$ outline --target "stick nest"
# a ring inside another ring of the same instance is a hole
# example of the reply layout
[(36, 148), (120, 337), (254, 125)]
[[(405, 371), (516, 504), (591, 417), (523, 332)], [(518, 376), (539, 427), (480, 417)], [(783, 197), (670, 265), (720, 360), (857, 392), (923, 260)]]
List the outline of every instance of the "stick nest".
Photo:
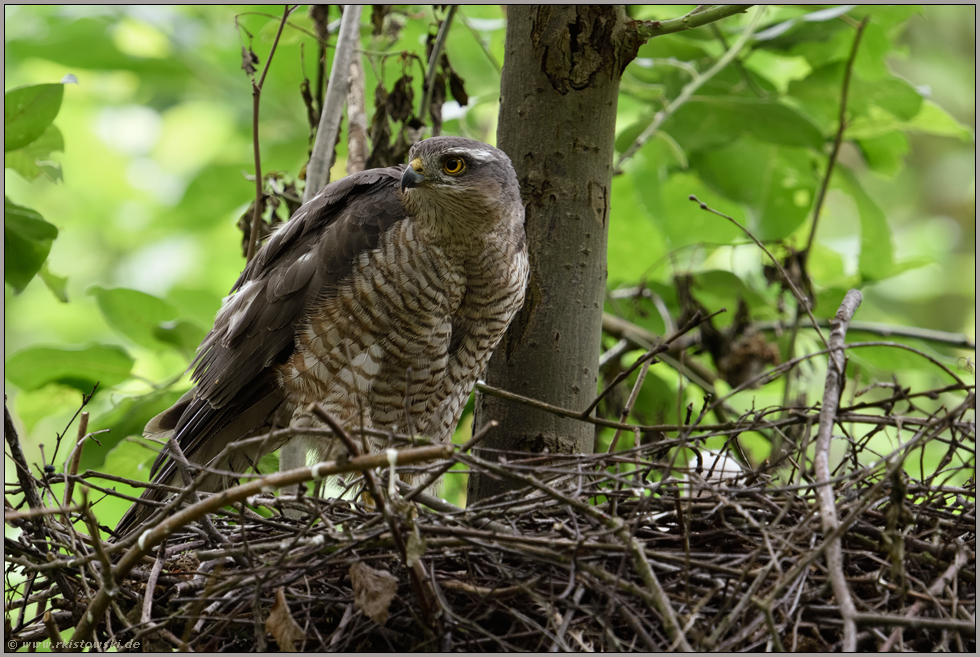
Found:
[[(832, 650), (841, 648), (842, 618), (829, 581), (833, 570), (843, 573), (857, 607), (858, 649), (974, 651), (976, 503), (973, 475), (975, 444), (971, 391), (955, 411), (923, 417), (899, 416), (885, 399), (867, 434), (902, 418), (910, 438), (888, 455), (868, 454), (865, 439), (847, 439), (850, 450), (832, 479), (841, 527), (827, 536), (822, 528), (813, 478), (794, 464), (804, 463), (805, 445), (770, 465), (726, 479), (711, 471), (712, 454), (696, 448), (701, 437), (724, 432), (689, 426), (680, 439), (655, 442), (610, 455), (566, 456), (458, 452), (451, 458), (488, 477), (507, 477), (517, 489), (462, 511), (424, 494), (408, 503), (399, 494), (378, 507), (344, 499), (253, 497), (246, 509), (210, 515), (209, 532), (198, 521), (177, 528), (125, 573), (117, 573), (118, 556), (135, 542), (91, 542), (95, 518), (86, 504), (72, 510), (42, 509), (17, 514), (8, 507), (7, 523), (22, 530), (17, 538), (6, 538), (6, 638), (22, 644), (49, 640), (81, 622), (98, 590), (108, 587), (111, 601), (93, 625), (95, 639), (117, 645), (161, 650), (446, 651), (662, 651), (687, 645), (698, 650)], [(918, 482), (901, 467), (933, 439), (949, 445), (949, 455), (932, 476)], [(691, 464), (674, 463), (682, 442), (697, 451)], [(832, 564), (826, 547), (840, 536), (843, 562)], [(815, 409), (797, 412), (799, 427), (815, 422)], [(762, 421), (758, 415), (731, 424), (746, 430)], [(379, 488), (386, 487), (390, 469), (375, 470)], [(947, 485), (965, 470), (970, 470), (966, 485)]]

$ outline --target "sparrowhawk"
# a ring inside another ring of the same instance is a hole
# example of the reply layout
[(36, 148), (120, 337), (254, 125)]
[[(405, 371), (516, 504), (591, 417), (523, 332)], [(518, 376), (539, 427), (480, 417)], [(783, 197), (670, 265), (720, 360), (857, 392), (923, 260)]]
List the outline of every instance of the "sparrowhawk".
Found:
[[(226, 471), (243, 472), (283, 443), (272, 441), (226, 451), (230, 443), (280, 427), (318, 425), (307, 409), (316, 401), (343, 424), (425, 436), (437, 442), (449, 442), (473, 386), (522, 303), (529, 271), (522, 204), (517, 178), (507, 154), (487, 144), (458, 137), (434, 137), (415, 144), (409, 154), (410, 164), (364, 171), (327, 185), (268, 240), (238, 278), (192, 363), (194, 388), (146, 426), (147, 435), (173, 436), (190, 462)], [(151, 469), (153, 480), (169, 484), (180, 478), (165, 446)], [(309, 437), (309, 444), (323, 460), (339, 456), (344, 449), (336, 438)], [(153, 511), (137, 504), (126, 514), (119, 528), (126, 531)], [(221, 476), (212, 475), (201, 488), (212, 491), (226, 485)], [(145, 498), (160, 499), (162, 495), (148, 488)], [(374, 450), (385, 447), (375, 438)]]

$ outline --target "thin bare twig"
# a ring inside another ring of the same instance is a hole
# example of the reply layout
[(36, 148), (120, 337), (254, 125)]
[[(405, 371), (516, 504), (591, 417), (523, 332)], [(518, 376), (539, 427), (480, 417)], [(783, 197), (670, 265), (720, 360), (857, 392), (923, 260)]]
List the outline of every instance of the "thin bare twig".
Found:
[(279, 26), (264, 67), (258, 82), (252, 76), (253, 116), (253, 154), (255, 169), (256, 196), (253, 211), (253, 215), (246, 255), (246, 262), (250, 262), (257, 251), (260, 231), (263, 193), (263, 180), (261, 166), (261, 158), (259, 140), (259, 111), (262, 88), (277, 46), (289, 16), (296, 7), (291, 8), (286, 4)]
[[(451, 5), (441, 24), (430, 54), (425, 77), (425, 87), (418, 113), (418, 117), (423, 117), (431, 102), (436, 73), (449, 30), (458, 7), (457, 5)], [(438, 136), (434, 131), (433, 136)]]
[(848, 60), (845, 67), (842, 85), (838, 119), (838, 127), (831, 152), (828, 160), (827, 169), (814, 204), (813, 218), (811, 228), (803, 254), (803, 269), (814, 241), (823, 205), (842, 142), (846, 126), (846, 112), (850, 83), (856, 57), (864, 30), (869, 20), (869, 16), (865, 16), (858, 25)]
[(814, 329), (824, 344), (829, 345), (810, 309), (810, 304), (793, 282), (792, 279), (772, 253), (745, 227), (733, 218), (707, 205), (692, 194), (688, 199), (699, 204), (701, 209), (715, 214), (728, 220), (741, 230), (761, 248), (775, 265), (791, 290), (796, 300), (809, 316)]

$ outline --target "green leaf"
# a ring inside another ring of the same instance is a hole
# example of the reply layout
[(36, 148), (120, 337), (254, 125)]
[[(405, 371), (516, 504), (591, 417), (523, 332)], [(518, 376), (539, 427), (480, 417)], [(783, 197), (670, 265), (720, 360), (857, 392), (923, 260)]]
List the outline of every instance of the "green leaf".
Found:
[(11, 285), (15, 292), (19, 294), (35, 276), (45, 262), (53, 241), (58, 236), (58, 228), (46, 221), (36, 211), (14, 204), (5, 195), (4, 212), (4, 271), (5, 281)]
[(866, 25), (854, 62), (854, 72), (862, 78), (870, 80), (878, 80), (891, 75), (886, 64), (886, 59), (892, 46), (883, 26), (873, 20)]
[[(100, 436), (101, 446), (87, 445), (83, 453), (80, 465), (80, 471), (87, 469), (101, 469), (109, 453), (118, 444), (130, 436), (141, 436), (148, 421), (174, 404), (184, 391), (172, 389), (168, 387), (159, 389), (144, 395), (119, 399), (111, 409), (91, 421), (89, 430), (110, 429), (109, 434)], [(144, 461), (153, 454), (141, 447), (137, 452)]]
[(866, 192), (851, 170), (842, 166), (835, 168), (834, 178), (841, 188), (851, 196), (857, 205), (861, 224), (861, 248), (859, 256), (859, 271), (864, 281), (882, 280), (893, 274), (893, 251), (891, 230), (884, 212)]
[(783, 240), (804, 222), (810, 210), (817, 184), (810, 155), (802, 149), (786, 148), (749, 139), (743, 139), (725, 147), (697, 154), (691, 158), (691, 168), (697, 170), (703, 180), (730, 199), (746, 205), (751, 209), (754, 220), (748, 227), (759, 240)]
[(728, 312), (713, 320), (716, 326), (728, 326), (734, 319), (738, 298), (742, 299), (747, 303), (755, 318), (760, 315), (767, 316), (775, 315), (774, 305), (770, 299), (765, 298), (749, 287), (737, 276), (731, 272), (720, 270), (709, 270), (693, 274), (691, 291), (696, 300), (712, 312), (725, 307)]
[(41, 136), (56, 117), (60, 108), (64, 92), (64, 84), (42, 84), (15, 88), (5, 93), (4, 113), (5, 133), (5, 152), (25, 147)]
[(40, 269), (39, 274), (42, 280), (55, 297), (60, 301), (64, 303), (68, 303), (68, 298), (66, 289), (67, 281), (67, 277), (57, 276), (50, 271), (46, 261)]
[[(612, 214), (609, 225), (609, 237), (607, 250), (608, 282), (614, 286), (623, 281), (634, 282), (648, 275), (650, 270), (666, 252), (666, 246), (654, 220), (637, 201), (633, 180), (637, 178), (634, 167), (646, 164), (645, 160), (631, 163), (634, 174), (614, 177), (612, 183)], [(657, 170), (653, 171), (641, 177), (658, 176)]]
[(958, 121), (944, 109), (934, 102), (926, 99), (922, 104), (921, 110), (908, 124), (909, 129), (915, 131), (933, 135), (954, 137), (966, 143), (972, 143), (975, 139), (974, 131)]
[(882, 109), (872, 107), (867, 116), (859, 116), (848, 125), (844, 136), (849, 139), (859, 140), (877, 137), (899, 130), (942, 136), (953, 137), (967, 143), (973, 143), (974, 133), (970, 128), (959, 122), (943, 109), (932, 101), (924, 100), (918, 113), (913, 119), (906, 121), (899, 119)]
[(5, 377), (23, 390), (35, 390), (49, 383), (61, 383), (76, 388), (87, 395), (98, 381), (100, 390), (105, 390), (129, 378), (135, 360), (124, 350), (117, 346), (97, 344), (82, 348), (32, 347), (16, 353), (5, 362)]
[[(25, 147), (5, 152), (5, 167), (12, 169), (29, 181), (33, 180), (43, 173), (47, 173), (54, 183), (60, 180), (60, 166), (50, 161), (51, 154), (56, 151), (64, 152), (64, 141), (60, 130), (53, 124), (48, 126), (42, 135)], [(52, 178), (48, 172), (52, 165), (58, 166), (57, 178)]]
[(178, 311), (169, 303), (155, 296), (135, 290), (124, 288), (109, 289), (98, 286), (93, 286), (87, 289), (88, 294), (95, 296), (100, 309), (111, 327), (136, 343), (149, 348), (159, 348), (161, 344), (174, 345), (177, 338), (167, 332), (166, 325), (177, 319)]
[(879, 173), (892, 177), (899, 173), (903, 168), (905, 156), (909, 150), (909, 141), (905, 132), (896, 131), (882, 136), (856, 141), (861, 150), (866, 162), (870, 168)]
[[(745, 239), (744, 233), (723, 218), (700, 209), (698, 205), (688, 198), (692, 194), (711, 207), (732, 217), (744, 226), (746, 222), (745, 212), (740, 206), (710, 188), (693, 173), (676, 173), (662, 181), (656, 176), (645, 176), (634, 172), (632, 177), (644, 182), (636, 188), (636, 194), (654, 222), (654, 233), (657, 237), (656, 244), (665, 241), (672, 250), (691, 245), (717, 245)], [(647, 240), (637, 234), (625, 236), (625, 240), (633, 242), (631, 248), (638, 252), (646, 251)], [(635, 201), (624, 207), (634, 213)], [(658, 260), (648, 259), (646, 266), (654, 265)], [(643, 156), (642, 152), (637, 154), (638, 161)]]
[(184, 320), (176, 320), (159, 323), (152, 331), (154, 337), (161, 342), (173, 345), (179, 349), (193, 353), (196, 348), (206, 336), (206, 332), (201, 327), (195, 323)]
[(696, 151), (711, 149), (737, 140), (743, 136), (750, 136), (757, 140), (777, 145), (821, 149), (825, 141), (820, 128), (811, 120), (793, 108), (776, 102), (745, 98), (714, 96), (693, 99), (684, 105), (665, 123), (663, 130), (672, 136), (690, 157)]
[(917, 89), (907, 81), (892, 77), (869, 82), (859, 79), (854, 81), (853, 92), (848, 107), (849, 112), (860, 114), (866, 114), (868, 106), (878, 106), (897, 118), (903, 120), (910, 120), (918, 114), (922, 106), (923, 98)]
[(185, 82), (190, 71), (188, 65), (180, 57), (150, 58), (135, 57), (120, 51), (112, 34), (114, 23), (102, 17), (95, 18), (72, 16), (68, 17), (51, 17), (46, 24), (51, 36), (45, 39), (25, 38), (5, 40), (6, 55), (17, 62), (34, 58), (56, 63), (74, 69), (130, 71), (139, 75), (144, 84), (154, 88), (166, 87), (172, 89)]

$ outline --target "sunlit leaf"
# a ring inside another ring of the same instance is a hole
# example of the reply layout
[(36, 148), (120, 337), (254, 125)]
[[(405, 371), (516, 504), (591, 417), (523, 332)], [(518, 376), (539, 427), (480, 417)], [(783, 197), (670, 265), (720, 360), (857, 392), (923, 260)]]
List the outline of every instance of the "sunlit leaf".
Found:
[[(93, 286), (86, 291), (96, 298), (100, 309), (111, 327), (140, 345), (155, 348), (162, 344), (183, 344), (181, 335), (175, 332), (175, 327), (172, 323), (177, 317), (177, 310), (169, 303), (157, 297), (140, 291), (123, 288), (108, 289), (98, 286)], [(183, 337), (186, 338), (186, 330), (182, 330)]]
[(25, 147), (40, 137), (51, 124), (57, 115), (60, 108), (64, 92), (64, 84), (42, 84), (15, 88), (5, 93), (4, 112), (4, 144), (6, 152)]
[(748, 139), (744, 139), (724, 147), (692, 156), (691, 165), (705, 182), (724, 193), (726, 197), (746, 204), (752, 211), (754, 222), (748, 226), (758, 238), (764, 240), (783, 239), (796, 230), (808, 215), (817, 184), (810, 158), (802, 149), (785, 148)]
[(5, 195), (4, 206), (4, 271), (5, 281), (10, 284), (17, 293), (21, 292), (38, 272), (45, 261), (50, 250), (52, 243), (58, 234), (57, 228), (48, 222), (36, 211), (14, 204)]
[(86, 394), (91, 392), (95, 384), (99, 383), (99, 390), (105, 390), (128, 379), (135, 360), (119, 346), (103, 345), (92, 345), (81, 348), (32, 347), (15, 353), (5, 363), (5, 377), (23, 390), (35, 390), (51, 382), (62, 383), (75, 388)]
[[(64, 142), (61, 131), (51, 123), (39, 137), (24, 147), (5, 152), (5, 168), (11, 168), (27, 180), (33, 180), (43, 173), (48, 173), (49, 178), (56, 182), (60, 179), (60, 165), (54, 162), (50, 162), (50, 157), (53, 152), (64, 151)], [(58, 167), (58, 173), (57, 180), (51, 175), (55, 167)]]
[(859, 257), (859, 270), (864, 280), (875, 281), (892, 275), (893, 248), (891, 230), (884, 212), (866, 192), (851, 170), (845, 167), (839, 167), (835, 172), (835, 178), (840, 182), (842, 189), (849, 193), (857, 205), (861, 224), (861, 249)]
[(68, 303), (68, 297), (66, 288), (67, 284), (67, 277), (56, 275), (49, 270), (47, 262), (45, 262), (39, 271), (39, 275), (47, 287), (58, 300), (64, 303)]

